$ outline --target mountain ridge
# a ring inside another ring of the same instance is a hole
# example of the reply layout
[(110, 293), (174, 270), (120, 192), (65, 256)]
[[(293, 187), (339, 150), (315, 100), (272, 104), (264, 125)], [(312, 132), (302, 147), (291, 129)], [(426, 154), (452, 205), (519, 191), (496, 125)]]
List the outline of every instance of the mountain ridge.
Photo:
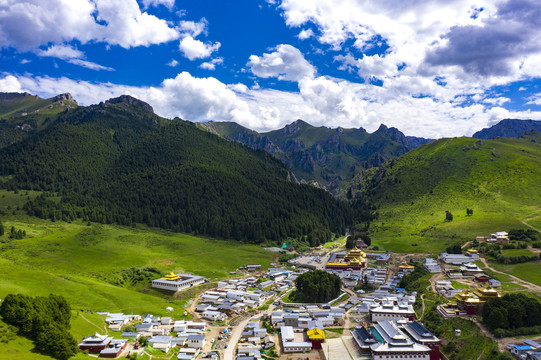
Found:
[(275, 156), (284, 162), (301, 182), (310, 182), (323, 187), (336, 195), (342, 192), (345, 184), (352, 179), (358, 170), (380, 165), (384, 162), (394, 157), (399, 156), (414, 148), (432, 140), (415, 137), (408, 137), (395, 128), (389, 128), (382, 124), (374, 133), (370, 134), (363, 128), (339, 128), (316, 127), (301, 119), (299, 119), (279, 129), (259, 133), (233, 122), (221, 122), (213, 121), (202, 123), (197, 123), (197, 126), (221, 136), (231, 141), (235, 141), (258, 150), (263, 150)]
[(480, 139), (494, 139), (500, 137), (520, 137), (528, 132), (533, 130), (537, 131), (541, 131), (541, 121), (537, 120), (522, 119), (504, 119), (489, 128), (485, 128), (473, 134), (472, 137)]

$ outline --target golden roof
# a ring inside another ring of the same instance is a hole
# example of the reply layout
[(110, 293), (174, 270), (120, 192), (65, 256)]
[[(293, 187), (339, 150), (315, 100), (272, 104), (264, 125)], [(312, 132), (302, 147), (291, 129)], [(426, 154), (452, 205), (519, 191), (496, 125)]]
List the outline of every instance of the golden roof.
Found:
[(355, 247), (349, 251), (346, 256), (347, 257), (358, 257), (365, 258), (366, 256), (366, 254), (360, 249), (356, 247)]
[(501, 296), (497, 290), (488, 286), (488, 284), (484, 287), (480, 287), (473, 291), (475, 295), (476, 295), (482, 300), (489, 298), (496, 297), (501, 297)]
[(404, 269), (414, 269), (415, 267), (411, 265), (400, 265), (399, 268)]
[(166, 275), (165, 275), (163, 279), (167, 280), (171, 280), (172, 281), (180, 279), (180, 275), (179, 277), (178, 275), (173, 273), (172, 271), (171, 273), (170, 273)]
[(325, 336), (324, 331), (317, 328), (313, 328), (315, 329), (308, 330), (307, 333), (308, 336), (310, 340), (316, 340), (320, 339), (324, 340), (325, 338)]
[(470, 293), (465, 289), (464, 290), (454, 295), (456, 296), (454, 296), (458, 301), (465, 302), (479, 302), (479, 300), (478, 298), (474, 298), (472, 294)]

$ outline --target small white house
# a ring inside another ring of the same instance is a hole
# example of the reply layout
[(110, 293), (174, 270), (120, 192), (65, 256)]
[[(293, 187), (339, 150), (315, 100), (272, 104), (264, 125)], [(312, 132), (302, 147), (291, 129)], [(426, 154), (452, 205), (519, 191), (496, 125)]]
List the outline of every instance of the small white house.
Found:
[(198, 348), (200, 349), (204, 347), (206, 343), (206, 340), (204, 335), (189, 335), (188, 338), (188, 346), (192, 348)]
[(224, 313), (217, 311), (207, 311), (209, 310), (202, 312), (202, 318), (207, 319), (213, 321), (221, 320), (225, 320), (227, 319), (227, 315)]

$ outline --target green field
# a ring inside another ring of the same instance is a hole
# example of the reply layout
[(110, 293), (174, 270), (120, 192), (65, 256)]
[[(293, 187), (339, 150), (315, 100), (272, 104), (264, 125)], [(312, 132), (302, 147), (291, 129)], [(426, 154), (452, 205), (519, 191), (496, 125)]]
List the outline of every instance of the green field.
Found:
[(527, 249), (505, 249), (507, 250), (502, 250), (502, 254), (508, 257), (519, 256), (534, 256), (535, 254), (529, 250)]
[(541, 261), (536, 261), (534, 262), (529, 262), (517, 264), (500, 264), (496, 262), (490, 262), (491, 266), (496, 269), (513, 275), (519, 278), (537, 285), (541, 285)]

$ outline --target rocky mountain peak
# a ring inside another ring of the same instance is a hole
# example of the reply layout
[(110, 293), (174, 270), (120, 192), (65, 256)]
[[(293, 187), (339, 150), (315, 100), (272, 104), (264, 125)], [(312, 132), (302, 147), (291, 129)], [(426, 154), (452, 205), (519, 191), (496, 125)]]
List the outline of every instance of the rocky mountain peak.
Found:
[(294, 122), (290, 124), (285, 126), (282, 130), (282, 134), (285, 136), (297, 133), (300, 130), (304, 127), (309, 124), (304, 121), (300, 119), (299, 119)]
[(115, 104), (124, 103), (137, 107), (139, 107), (149, 112), (154, 112), (152, 106), (145, 102), (129, 95), (122, 95), (118, 97), (110, 99), (105, 102), (105, 104)]
[(70, 101), (77, 103), (76, 100), (75, 101), (70, 93), (62, 93), (64, 94), (60, 94), (54, 97), (52, 100), (54, 102), (65, 100)]

